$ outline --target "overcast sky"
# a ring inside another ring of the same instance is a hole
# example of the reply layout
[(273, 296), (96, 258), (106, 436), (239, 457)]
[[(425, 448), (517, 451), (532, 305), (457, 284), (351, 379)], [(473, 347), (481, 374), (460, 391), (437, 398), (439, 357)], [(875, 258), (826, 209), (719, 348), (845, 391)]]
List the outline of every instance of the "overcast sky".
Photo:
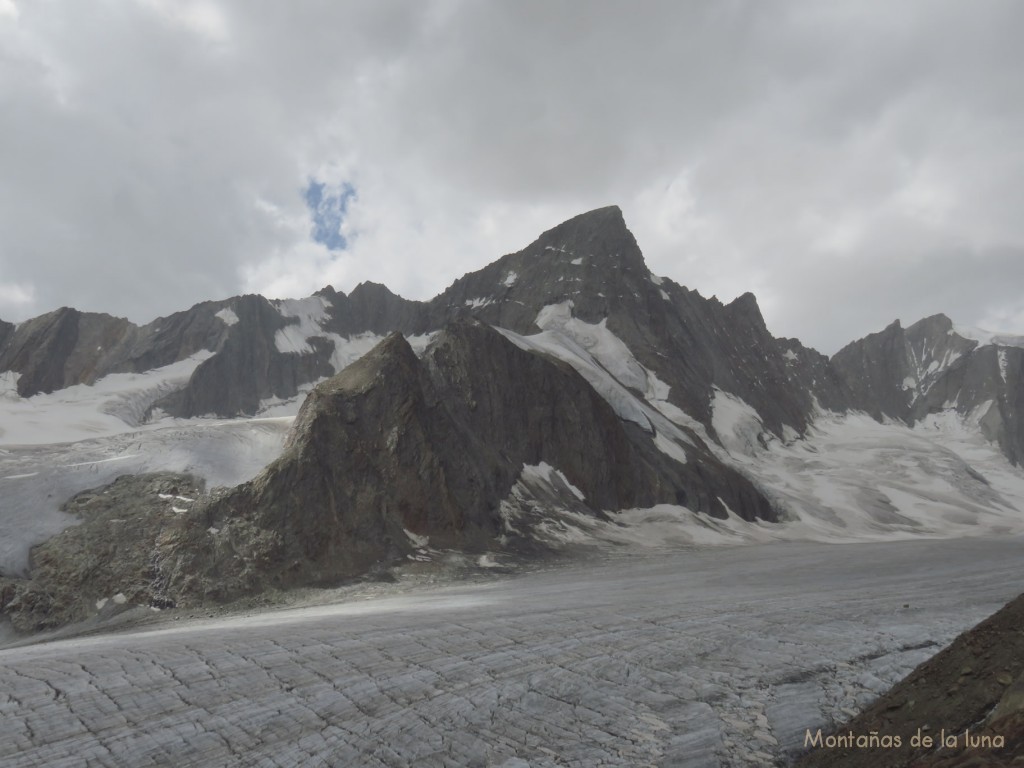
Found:
[(941, 310), (963, 324), (1024, 333), (1024, 3), (979, 1), (621, 2), (235, 0), (0, 0), (0, 318), (17, 321), (66, 305), (147, 321), (204, 300), (257, 291), (273, 297), (306, 295), (328, 283), (347, 293), (362, 280), (380, 281), (409, 298), (430, 298), (464, 273), (529, 244), (540, 232), (584, 210), (619, 204), (653, 271), (725, 301), (751, 289), (776, 336), (796, 336), (827, 353), (900, 317), (906, 324)]

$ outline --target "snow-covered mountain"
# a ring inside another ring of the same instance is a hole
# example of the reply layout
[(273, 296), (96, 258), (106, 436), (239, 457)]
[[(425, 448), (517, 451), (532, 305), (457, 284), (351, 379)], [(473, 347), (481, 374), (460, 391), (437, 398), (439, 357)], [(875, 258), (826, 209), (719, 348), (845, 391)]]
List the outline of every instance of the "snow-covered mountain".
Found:
[[(688, 541), (697, 544), (789, 538), (833, 541), (1024, 530), (1024, 476), (1015, 466), (1020, 456), (1021, 347), (1014, 339), (957, 329), (941, 314), (903, 329), (898, 323), (844, 348), (831, 360), (797, 341), (772, 337), (751, 293), (724, 304), (651, 273), (618, 207), (584, 213), (542, 234), (534, 243), (458, 280), (431, 301), (410, 301), (368, 282), (346, 295), (328, 287), (296, 301), (244, 296), (203, 304), (144, 325), (64, 308), (0, 332), (0, 574), (32, 577), (0, 583), (3, 608), (26, 628), (84, 617), (123, 580), (125, 601), (160, 605), (228, 599), (266, 589), (337, 581), (389, 561), (425, 559), (452, 547), (480, 555), (601, 542)], [(78, 492), (143, 472), (178, 473), (109, 491), (123, 511)], [(109, 543), (125, 519), (138, 521), (123, 557), (113, 555)], [(146, 575), (118, 570), (146, 552)], [(196, 496), (202, 486), (227, 489)]]
[(940, 314), (921, 320), (904, 330), (897, 320), (881, 332), (851, 343), (838, 352), (831, 360), (850, 390), (849, 407), (866, 411), (879, 419), (885, 416), (911, 424), (919, 423), (933, 415), (951, 412), (977, 427), (987, 439), (997, 444), (1012, 463), (1019, 464), (1024, 454), (1024, 409), (1022, 378), (1024, 352), (1022, 338), (956, 327), (948, 317)]

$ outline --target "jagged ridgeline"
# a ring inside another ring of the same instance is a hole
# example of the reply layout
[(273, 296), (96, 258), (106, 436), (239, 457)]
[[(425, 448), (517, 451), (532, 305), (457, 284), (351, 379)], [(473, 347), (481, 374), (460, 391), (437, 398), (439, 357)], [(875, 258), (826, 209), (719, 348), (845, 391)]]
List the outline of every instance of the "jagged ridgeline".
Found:
[[(157, 376), (148, 390), (107, 410), (131, 426), (173, 417), (251, 417), (291, 398), (302, 403), (282, 453), (252, 480), (205, 495), (198, 478), (175, 476), (123, 479), (103, 493), (90, 491), (66, 504), (83, 522), (36, 548), (29, 580), (9, 580), (3, 588), (3, 608), (25, 629), (84, 617), (116, 587), (129, 603), (164, 605), (228, 600), (270, 589), (332, 583), (414, 554), (423, 544), (473, 553), (536, 551), (541, 530), (565, 514), (606, 521), (608, 512), (670, 503), (710, 519), (777, 520), (783, 513), (737, 459), (733, 421), (743, 417), (742, 451), (803, 436), (821, 411), (857, 409), (909, 423), (946, 408), (975, 419), (1013, 462), (1020, 455), (1020, 349), (1009, 339), (982, 341), (960, 333), (941, 315), (903, 330), (898, 324), (845, 348), (831, 360), (793, 339), (774, 339), (749, 292), (726, 304), (651, 273), (617, 206), (580, 215), (544, 233), (529, 246), (462, 277), (429, 302), (405, 300), (380, 285), (364, 282), (347, 295), (328, 287), (303, 300), (269, 300), (254, 294), (203, 304), (142, 326), (117, 318), (65, 308), (14, 326), (0, 323), (0, 376), (10, 398), (38, 398), (74, 385), (101, 383), (125, 372)], [(156, 514), (142, 496), (175, 487), (196, 503)], [(129, 538), (113, 533), (124, 519), (136, 526)]]
[[(148, 371), (205, 352), (185, 387), (150, 404), (173, 416), (232, 416), (256, 414), (265, 399), (296, 396), (300, 386), (337, 372), (349, 360), (342, 349), (344, 343), (361, 334), (419, 336), (440, 330), (453, 319), (469, 316), (524, 336), (539, 332), (538, 317), (546, 307), (565, 304), (573, 320), (601, 325), (621, 340), (638, 362), (668, 385), (668, 400), (710, 428), (710, 395), (716, 386), (741, 398), (758, 410), (770, 430), (779, 431), (785, 423), (800, 432), (807, 424), (813, 393), (823, 402), (841, 403), (842, 385), (823, 364), (828, 361), (792, 341), (784, 348), (768, 333), (753, 296), (746, 293), (727, 306), (650, 273), (618, 207), (607, 207), (578, 216), (545, 233), (530, 246), (460, 278), (440, 295), (427, 302), (405, 300), (379, 284), (361, 283), (348, 296), (327, 286), (309, 299), (279, 302), (251, 295), (202, 304), (140, 327), (123, 319), (64, 308), (18, 325), (0, 327), (0, 370), (18, 373), (17, 392), (23, 397), (96, 380), (109, 373)], [(792, 346), (800, 349), (823, 374), (804, 381), (784, 355)]]

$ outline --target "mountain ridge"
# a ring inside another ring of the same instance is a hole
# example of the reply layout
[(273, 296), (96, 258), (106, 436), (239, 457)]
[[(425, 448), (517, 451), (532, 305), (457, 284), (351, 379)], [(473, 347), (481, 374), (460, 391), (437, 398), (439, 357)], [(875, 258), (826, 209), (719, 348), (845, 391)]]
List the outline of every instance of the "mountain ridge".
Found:
[[(17, 395), (27, 397), (95, 381), (111, 373), (140, 372), (175, 363), (203, 351), (211, 354), (197, 364), (184, 387), (154, 399), (145, 409), (144, 420), (164, 414), (184, 418), (253, 416), (269, 402), (289, 400), (341, 369), (368, 348), (367, 344), (394, 331), (426, 340), (450, 322), (467, 316), (526, 337), (544, 331), (536, 322), (546, 308), (571, 303), (571, 319), (579, 322), (585, 347), (590, 326), (600, 325), (623, 343), (639, 365), (669, 386), (665, 401), (714, 433), (714, 391), (728, 391), (755, 409), (765, 431), (781, 439), (789, 428), (802, 435), (819, 407), (836, 411), (863, 410), (876, 419), (893, 418), (912, 425), (931, 413), (953, 407), (963, 418), (977, 418), (987, 438), (995, 441), (1014, 464), (1024, 458), (1024, 420), (1006, 376), (1017, 378), (1021, 354), (1016, 347), (999, 346), (995, 358), (984, 349), (1004, 338), (994, 334), (989, 345), (960, 335), (946, 315), (931, 315), (904, 329), (898, 320), (881, 331), (850, 343), (829, 358), (793, 339), (773, 338), (752, 293), (746, 292), (726, 304), (651, 273), (619, 207), (607, 206), (577, 215), (543, 232), (528, 246), (457, 278), (443, 291), (427, 301), (405, 299), (378, 282), (364, 281), (345, 294), (327, 285), (306, 299), (271, 300), (252, 294), (205, 302), (141, 326), (119, 317), (62, 308), (16, 325), (0, 323), (0, 374), (15, 375)], [(996, 369), (1006, 387), (990, 381)], [(990, 400), (988, 411), (971, 414)]]
[[(122, 518), (104, 507), (101, 522), (68, 529), (38, 550), (49, 568), (5, 589), (4, 604), (28, 626), (79, 612), (110, 595), (111, 586), (130, 578), (113, 563), (53, 570), (62, 553), (85, 553), (90, 562), (113, 520), (139, 520), (128, 562), (149, 562), (132, 600), (195, 604), (348, 579), (384, 564), (427, 557), (426, 547), (481, 555), (533, 551), (597, 536), (616, 541), (616, 511), (679, 519), (683, 508), (703, 537), (772, 535), (763, 524), (795, 522), (798, 536), (942, 532), (946, 523), (1008, 531), (1005, 476), (994, 486), (955, 452), (925, 449), (901, 433), (902, 458), (858, 456), (872, 482), (834, 477), (817, 447), (843, 456), (876, 446), (883, 432), (858, 422), (857, 412), (910, 426), (938, 414), (953, 414), (1015, 459), (1020, 449), (1024, 351), (961, 337), (949, 319), (938, 314), (905, 328), (898, 322), (845, 347), (830, 359), (796, 340), (773, 337), (751, 292), (724, 303), (651, 273), (617, 206), (579, 215), (546, 231), (525, 248), (460, 277), (430, 301), (404, 300), (379, 283), (362, 282), (347, 295), (327, 285), (308, 298), (275, 300), (252, 294), (200, 305), (139, 327), (119, 318), (64, 309), (16, 326), (0, 326), (4, 412), (33, 420), (22, 394), (51, 386), (76, 387), (122, 378), (99, 410), (133, 428), (166, 423), (163, 417), (250, 416), (269, 410), (294, 419), (286, 440), (258, 472), (220, 471), (238, 483), (178, 506), (132, 498), (130, 481), (81, 494), (83, 512), (109, 491), (128, 505)], [(203, 482), (202, 458), (156, 465), (176, 474), (138, 482), (140, 489)], [(45, 504), (47, 478), (19, 469), (2, 479), (19, 483), (18, 505)], [(930, 480), (928, 489), (915, 491), (907, 466)], [(949, 493), (934, 490), (938, 473), (953, 483)], [(82, 434), (96, 434), (96, 421), (82, 416)], [(931, 521), (919, 508), (924, 503), (944, 511)]]

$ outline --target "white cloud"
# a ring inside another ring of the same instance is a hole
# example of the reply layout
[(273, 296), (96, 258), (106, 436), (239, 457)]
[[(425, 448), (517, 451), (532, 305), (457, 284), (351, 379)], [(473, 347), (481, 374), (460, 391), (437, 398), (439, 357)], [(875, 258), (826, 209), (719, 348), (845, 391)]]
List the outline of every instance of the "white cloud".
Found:
[(35, 287), (30, 283), (10, 283), (0, 282), (0, 317), (9, 316), (19, 316), (36, 309), (35, 298)]
[(177, 0), (136, 0), (139, 4), (155, 13), (166, 22), (208, 39), (213, 42), (221, 43), (227, 41), (229, 34), (227, 19), (222, 9), (212, 2)]
[[(0, 305), (8, 319), (66, 304), (148, 320), (199, 301), (249, 290), (306, 293), (329, 282), (344, 291), (369, 278), (411, 297), (427, 298), (466, 271), (525, 245), (541, 231), (587, 208), (620, 203), (654, 271), (724, 300), (753, 289), (774, 332), (801, 337), (827, 351), (900, 315), (910, 323), (926, 308), (966, 321), (1011, 303), (1024, 237), (1019, 201), (1024, 165), (1019, 30), (1024, 7), (1014, 2), (819, 3), (799, 0), (781, 9), (754, 3), (647, 3), (640, 9), (602, 0), (581, 7), (534, 1), (389, 0), (360, 4), (145, 0), (92, 4), (63, 0), (14, 6), (10, 1), (0, 7), (0, 233), (0, 274), (6, 284), (37, 286), (33, 301)], [(309, 240), (311, 224), (301, 195), (310, 178), (358, 189), (344, 222), (349, 249), (333, 255)]]

